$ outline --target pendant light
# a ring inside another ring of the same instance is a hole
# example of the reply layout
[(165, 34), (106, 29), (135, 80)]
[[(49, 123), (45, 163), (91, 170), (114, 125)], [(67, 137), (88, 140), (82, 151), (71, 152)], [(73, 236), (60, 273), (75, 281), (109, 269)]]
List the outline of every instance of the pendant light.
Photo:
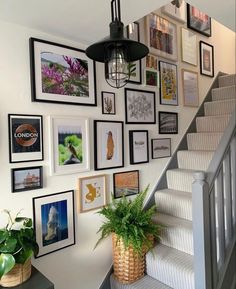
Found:
[(86, 55), (91, 59), (105, 64), (105, 78), (108, 84), (113, 87), (118, 88), (125, 86), (130, 77), (129, 64), (131, 62), (139, 60), (146, 56), (148, 54), (149, 50), (145, 45), (139, 42), (135, 41), (129, 39), (124, 37), (124, 25), (121, 21), (120, 4), (120, 0), (111, 0), (111, 13), (112, 21), (110, 24), (110, 36), (105, 38), (100, 41), (93, 44), (86, 49)]

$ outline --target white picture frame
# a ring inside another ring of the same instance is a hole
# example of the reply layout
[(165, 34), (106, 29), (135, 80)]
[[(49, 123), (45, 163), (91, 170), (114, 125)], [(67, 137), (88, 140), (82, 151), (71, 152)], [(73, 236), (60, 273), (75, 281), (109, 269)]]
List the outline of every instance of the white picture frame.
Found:
[(197, 35), (191, 31), (182, 27), (181, 28), (181, 40), (182, 46), (181, 44), (182, 61), (192, 65), (196, 66), (198, 65), (197, 52)]
[(199, 106), (199, 92), (198, 77), (198, 73), (196, 72), (185, 69), (182, 69), (183, 91), (183, 102), (184, 106), (197, 107)]

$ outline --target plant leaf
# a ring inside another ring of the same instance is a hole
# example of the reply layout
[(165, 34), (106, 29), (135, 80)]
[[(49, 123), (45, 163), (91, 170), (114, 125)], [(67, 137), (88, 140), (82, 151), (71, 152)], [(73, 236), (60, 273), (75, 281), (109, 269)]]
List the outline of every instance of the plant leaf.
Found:
[(0, 244), (4, 242), (8, 236), (8, 231), (4, 229), (2, 230), (0, 230)]
[(0, 280), (2, 276), (7, 273), (13, 268), (15, 264), (15, 260), (13, 256), (10, 254), (6, 254), (2, 253), (0, 256)]
[(13, 253), (15, 249), (17, 244), (17, 240), (14, 238), (10, 237), (6, 239), (4, 243), (0, 246), (0, 252), (5, 253)]

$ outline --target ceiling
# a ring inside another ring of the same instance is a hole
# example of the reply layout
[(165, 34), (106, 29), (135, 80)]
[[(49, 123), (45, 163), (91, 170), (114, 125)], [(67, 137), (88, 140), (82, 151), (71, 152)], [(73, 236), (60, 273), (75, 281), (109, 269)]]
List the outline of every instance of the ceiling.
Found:
[[(110, 12), (110, 0), (0, 0), (0, 20), (11, 22), (62, 37), (82, 43), (89, 44), (102, 38), (109, 34), (108, 25), (111, 19)], [(236, 27), (235, 22), (235, 0), (189, 0), (188, 2), (201, 10), (224, 25), (235, 31)], [(122, 21), (126, 24), (130, 23), (140, 18), (166, 4), (171, 1), (165, 0), (121, 0), (121, 13)]]

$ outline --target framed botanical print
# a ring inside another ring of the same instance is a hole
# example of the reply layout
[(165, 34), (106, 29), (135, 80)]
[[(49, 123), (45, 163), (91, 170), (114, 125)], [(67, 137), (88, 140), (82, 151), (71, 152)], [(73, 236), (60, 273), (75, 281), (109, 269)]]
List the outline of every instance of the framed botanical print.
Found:
[(159, 111), (159, 134), (178, 134), (178, 114), (176, 113), (171, 112), (167, 112)]
[[(172, 2), (166, 5), (161, 8), (162, 13), (163, 13), (174, 19), (183, 23), (187, 22), (186, 21), (186, 2), (182, 0), (174, 1), (172, 1)], [(177, 1), (179, 5), (177, 7), (176, 3)]]
[(200, 41), (200, 73), (203, 75), (211, 77), (214, 77), (214, 47), (206, 42)]
[(196, 72), (184, 69), (182, 69), (183, 90), (184, 106), (187, 106), (198, 107), (199, 103), (199, 94), (198, 77), (198, 73)]
[(159, 139), (153, 139), (151, 140), (152, 150), (152, 159), (156, 159), (170, 157), (171, 155), (171, 139), (169, 138), (163, 138)]
[(50, 119), (51, 145), (51, 174), (54, 175), (68, 174), (82, 172), (90, 170), (90, 157), (89, 134), (89, 122), (88, 118), (76, 117), (69, 117), (51, 116)]
[(123, 121), (112, 121), (94, 120), (94, 144), (95, 170), (103, 170), (107, 169), (123, 167), (124, 165), (124, 148), (123, 125)]
[(107, 201), (107, 176), (105, 175), (94, 175), (96, 176), (92, 176), (79, 178), (78, 182), (79, 206), (79, 212), (85, 212), (100, 208), (106, 205)]
[(173, 61), (177, 61), (178, 56), (177, 51), (177, 32), (176, 25), (172, 23), (168, 20), (162, 17), (152, 13), (153, 14), (149, 14), (146, 18), (147, 26), (147, 42), (150, 49), (150, 53), (156, 55), (166, 58), (170, 59)]
[(182, 61), (188, 63), (192, 65), (197, 66), (198, 61), (197, 60), (197, 38), (196, 34), (189, 30), (182, 27), (181, 30), (182, 49)]
[(119, 197), (134, 195), (139, 193), (139, 171), (137, 170), (132, 170), (134, 171), (129, 171), (121, 172), (113, 174), (113, 186), (114, 198), (121, 198)]
[(30, 38), (30, 50), (31, 72), (32, 101), (43, 102), (49, 102), (62, 104), (85, 105), (96, 106), (96, 86), (95, 63), (87, 57), (84, 50), (71, 47), (56, 43), (34, 38)]
[(110, 92), (102, 91), (102, 114), (110, 114), (114, 115), (116, 114), (115, 97), (115, 93)]
[(9, 157), (10, 163), (26, 162), (33, 161), (39, 161), (43, 160), (43, 120), (41, 115), (28, 115), (12, 114), (8, 114), (9, 138)]
[(130, 156), (130, 164), (136, 164), (145, 163), (149, 162), (149, 152), (148, 135), (148, 131), (146, 130), (133, 130), (129, 131), (129, 136)]
[(36, 234), (36, 240), (39, 246), (39, 252), (36, 258), (43, 256), (62, 249), (75, 244), (75, 235), (74, 212), (74, 192), (71, 190), (62, 192), (33, 198), (33, 204), (34, 226)]
[(178, 105), (178, 84), (177, 67), (175, 64), (169, 63), (163, 61), (159, 61), (160, 81), (160, 104), (171, 105)]
[(153, 91), (139, 90), (137, 89), (125, 88), (125, 106), (126, 124), (155, 124), (156, 122), (156, 115), (155, 96), (155, 92)]

